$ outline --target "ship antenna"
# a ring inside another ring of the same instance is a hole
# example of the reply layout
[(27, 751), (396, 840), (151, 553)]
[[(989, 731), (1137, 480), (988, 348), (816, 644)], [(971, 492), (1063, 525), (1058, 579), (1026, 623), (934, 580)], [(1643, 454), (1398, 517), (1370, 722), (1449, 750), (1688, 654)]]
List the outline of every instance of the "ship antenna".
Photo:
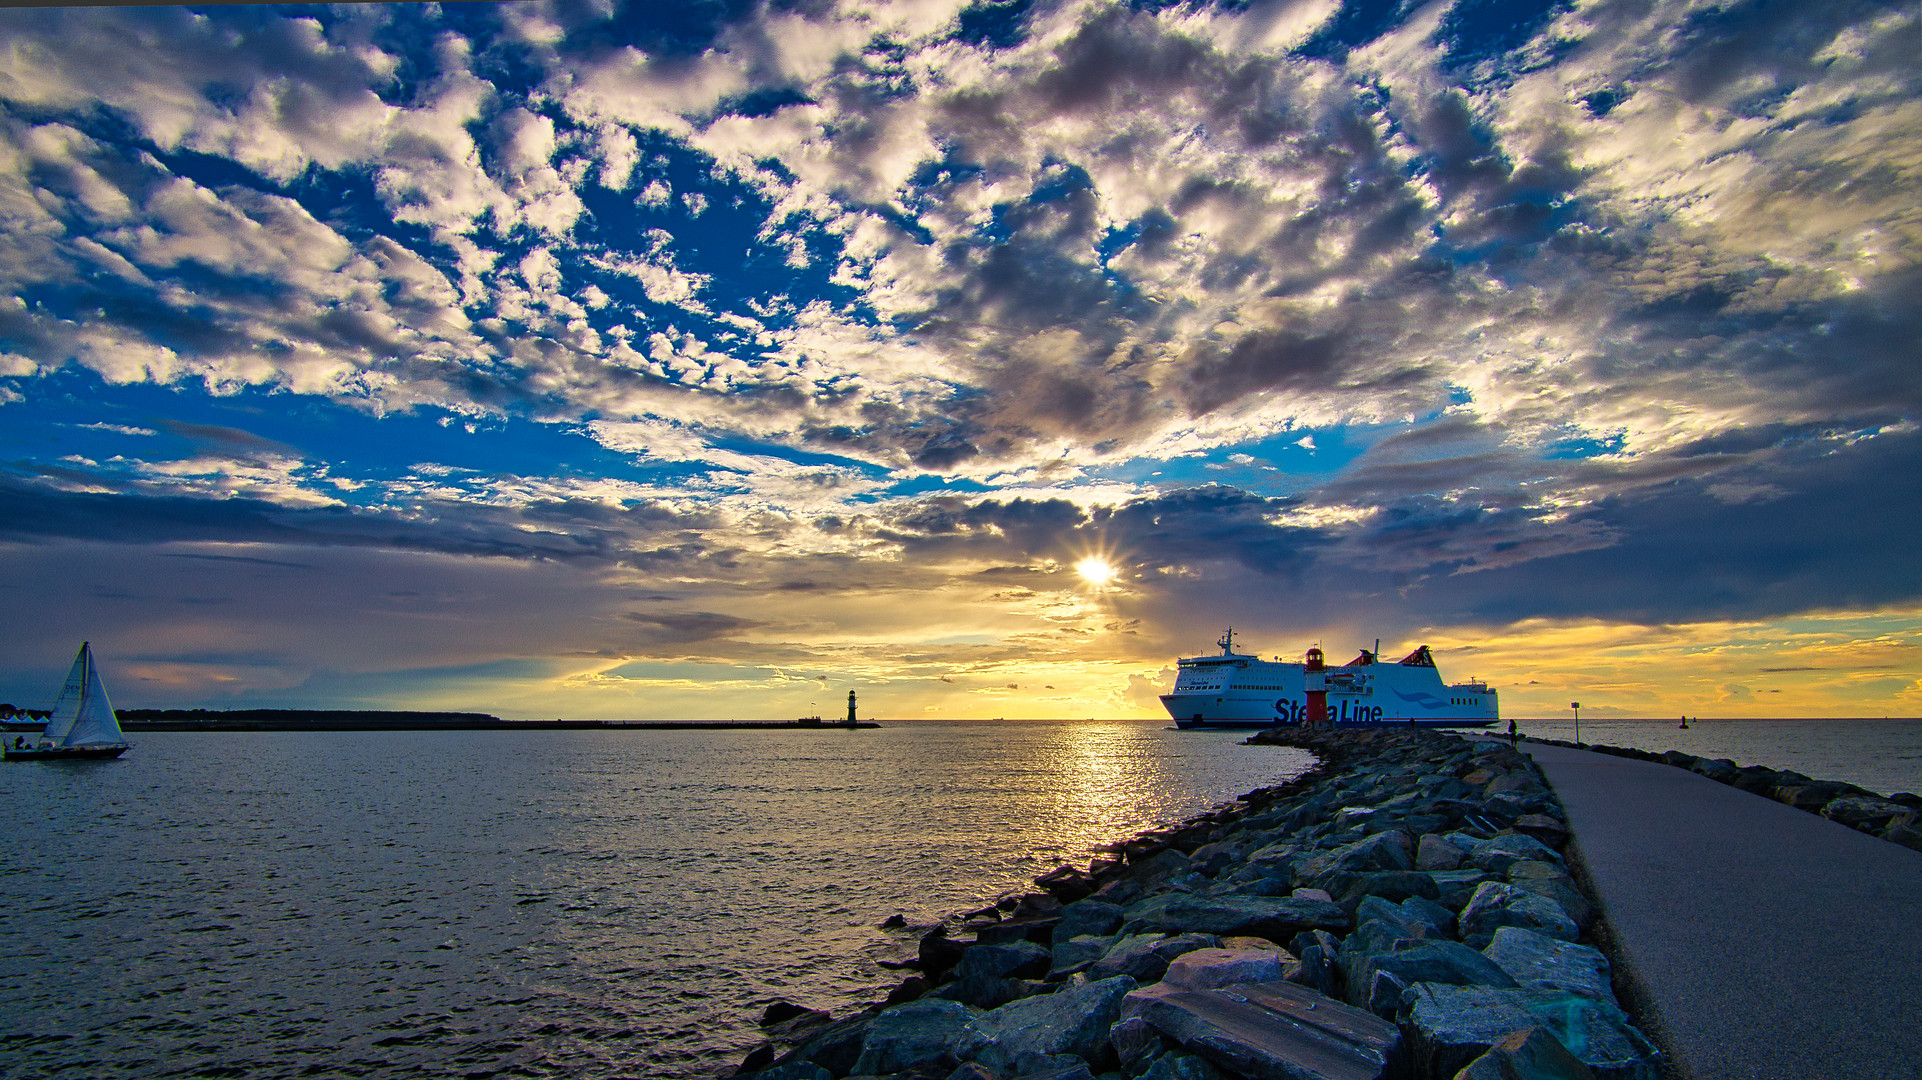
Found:
[(1232, 653), (1233, 640), (1234, 634), (1232, 627), (1229, 627), (1222, 638), (1218, 640), (1217, 644), (1223, 649), (1224, 655)]

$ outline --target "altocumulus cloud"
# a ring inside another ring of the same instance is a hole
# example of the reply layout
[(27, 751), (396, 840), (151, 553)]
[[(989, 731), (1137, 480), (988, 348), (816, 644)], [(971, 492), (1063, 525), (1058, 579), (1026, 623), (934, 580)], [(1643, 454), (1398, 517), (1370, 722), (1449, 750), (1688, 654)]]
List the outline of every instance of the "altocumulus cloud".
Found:
[[(1658, 621), (1912, 603), (1922, 588), (1910, 561), (1922, 326), (1922, 100), (1917, 11), (1880, 4), (1448, 3), (1404, 14), (1332, 0), (1173, 4), (1064, 2), (747, 4), (669, 11), (647, 4), (32, 9), (0, 16), (0, 419), (19, 435), (0, 464), (6, 542), (285, 545), (505, 558), (672, 581), (668, 594), (608, 618), (639, 637), (568, 645), (595, 656), (758, 633), (806, 637), (819, 623), (727, 605), (758, 589), (859, 612), (861, 590), (932, 590), (1013, 574), (1033, 598), (1065, 588), (1055, 569), (1092, 550), (1123, 560), (1122, 603), (1184, 634), (1218, 610), (1298, 629), (1335, 621), (1406, 626), (1584, 615)], [(1251, 576), (1294, 598), (1283, 617), (1237, 586)]]

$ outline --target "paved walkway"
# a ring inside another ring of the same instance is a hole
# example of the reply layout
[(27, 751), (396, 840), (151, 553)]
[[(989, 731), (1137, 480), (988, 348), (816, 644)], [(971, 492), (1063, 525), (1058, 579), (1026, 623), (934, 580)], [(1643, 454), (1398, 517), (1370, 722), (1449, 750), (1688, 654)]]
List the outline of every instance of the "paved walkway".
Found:
[(1684, 1074), (1694, 1080), (1909, 1080), (1922, 1077), (1922, 854), (1671, 766), (1524, 742), (1560, 798), (1616, 943)]

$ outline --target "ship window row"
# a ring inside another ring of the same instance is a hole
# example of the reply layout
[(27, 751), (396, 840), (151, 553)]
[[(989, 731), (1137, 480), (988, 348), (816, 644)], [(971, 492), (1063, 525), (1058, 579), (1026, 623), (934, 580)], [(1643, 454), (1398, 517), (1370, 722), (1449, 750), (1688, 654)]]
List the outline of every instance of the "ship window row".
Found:
[(1460, 705), (1478, 705), (1482, 703), (1479, 698), (1456, 698), (1451, 700), (1453, 704)]

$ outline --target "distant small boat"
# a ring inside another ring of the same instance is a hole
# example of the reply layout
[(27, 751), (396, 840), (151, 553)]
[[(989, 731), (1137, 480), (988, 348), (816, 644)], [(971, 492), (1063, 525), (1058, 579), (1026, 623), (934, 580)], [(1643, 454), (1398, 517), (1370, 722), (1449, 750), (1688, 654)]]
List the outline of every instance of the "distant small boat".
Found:
[(5, 750), (5, 760), (100, 760), (116, 758), (132, 747), (125, 740), (87, 642), (82, 643), (50, 718), (31, 746), (19, 735)]

